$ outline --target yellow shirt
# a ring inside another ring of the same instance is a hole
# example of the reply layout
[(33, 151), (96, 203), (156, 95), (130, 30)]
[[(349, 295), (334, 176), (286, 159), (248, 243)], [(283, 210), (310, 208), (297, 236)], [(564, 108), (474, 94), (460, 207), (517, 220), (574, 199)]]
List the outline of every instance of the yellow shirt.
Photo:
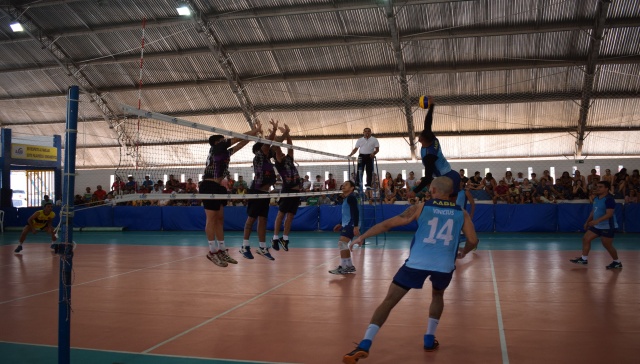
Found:
[(55, 218), (56, 214), (52, 211), (47, 215), (44, 214), (44, 210), (39, 210), (35, 213), (38, 215), (34, 219), (32, 224), (34, 228), (39, 229), (40, 229), (48, 225), (50, 221), (51, 221)]

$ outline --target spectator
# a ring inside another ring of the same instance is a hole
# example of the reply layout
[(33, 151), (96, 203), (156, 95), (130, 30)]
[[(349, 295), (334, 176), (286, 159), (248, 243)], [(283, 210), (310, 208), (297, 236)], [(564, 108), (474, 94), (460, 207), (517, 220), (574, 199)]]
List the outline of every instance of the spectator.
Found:
[(517, 187), (515, 183), (510, 185), (509, 190), (509, 203), (513, 204), (517, 204), (521, 202), (520, 191), (518, 187)]
[(395, 194), (395, 187), (394, 183), (393, 178), (390, 172), (386, 172), (385, 177), (382, 182), (382, 188), (386, 195), (386, 190), (387, 188), (392, 192)]
[(544, 170), (543, 172), (543, 176), (540, 178), (544, 178), (552, 184), (553, 184), (553, 179), (550, 174), (549, 170)]
[(392, 189), (394, 188), (394, 184), (392, 182), (388, 183), (387, 183), (385, 188), (384, 189), (384, 199), (382, 203), (385, 204), (391, 204), (395, 203), (396, 199), (396, 195)]
[(631, 176), (629, 176), (628, 183), (630, 193), (632, 189), (633, 190), (640, 191), (640, 174), (638, 169), (634, 169)]
[(83, 196), (79, 194), (76, 194), (74, 198), (74, 205), (77, 206), (85, 204)]
[(502, 180), (504, 180), (507, 186), (510, 186), (515, 183), (513, 182), (515, 181), (514, 179), (511, 171), (507, 171), (506, 170), (505, 175)]
[(529, 181), (527, 178), (524, 178), (521, 185), (519, 186), (521, 194), (528, 192), (533, 196), (535, 193), (534, 187), (533, 186)]
[(369, 200), (369, 204), (371, 204), (381, 202), (380, 199), (381, 195), (380, 184), (379, 180), (375, 174), (374, 175), (372, 179), (372, 184), (371, 188), (366, 190), (365, 193), (365, 197)]
[(192, 178), (189, 178), (185, 186), (185, 192), (188, 193), (198, 193), (198, 191), (197, 184), (193, 182)]
[(276, 175), (276, 180), (273, 186), (273, 192), (278, 193), (280, 193), (282, 190), (283, 186), (283, 182), (281, 177), (278, 173), (278, 175)]
[(531, 191), (527, 191), (522, 193), (521, 194), (521, 203), (524, 204), (531, 204), (536, 203), (536, 199), (533, 196)]
[(171, 174), (170, 176), (169, 174), (169, 179), (166, 184), (165, 187), (166, 189), (177, 192), (180, 190), (180, 181), (175, 178), (173, 174)]
[(533, 186), (536, 187), (539, 185), (539, 181), (536, 173), (531, 173), (531, 176), (530, 181)]
[(483, 188), (482, 182), (483, 178), (480, 176), (480, 172), (476, 171), (473, 176), (469, 179), (468, 185), (471, 190), (482, 190)]
[(123, 191), (125, 187), (125, 183), (123, 182), (119, 176), (115, 176), (115, 180), (112, 185), (111, 187), (111, 191), (115, 193), (113, 194), (116, 195), (122, 194)]
[[(309, 175), (305, 175), (302, 184), (302, 191), (305, 192), (309, 192), (311, 189), (312, 183), (309, 179)], [(355, 182), (354, 180), (353, 182)]]
[(614, 179), (614, 199), (623, 199), (628, 193), (627, 187), (629, 176), (626, 168), (622, 168), (619, 172), (615, 174)]
[(228, 182), (227, 183), (227, 191), (229, 194), (234, 193), (235, 193), (234, 184), (235, 186), (235, 181), (231, 175), (228, 175), (227, 178)]
[(633, 203), (638, 203), (638, 192), (636, 189), (632, 189), (629, 191), (629, 195), (625, 197), (625, 202), (626, 204)]
[(543, 191), (543, 194), (539, 196), (538, 201), (540, 203), (554, 203), (557, 201), (556, 200), (553, 195), (548, 188)]
[[(573, 179), (567, 171), (564, 171), (559, 179), (556, 180), (557, 184), (559, 184), (566, 189), (571, 189), (573, 185)], [(556, 190), (558, 189), (556, 186)]]
[(600, 177), (597, 173), (596, 169), (591, 169), (591, 174), (587, 176), (587, 185), (591, 185), (592, 184), (594, 179), (597, 181), (600, 181)]
[(328, 178), (324, 183), (324, 188), (327, 190), (336, 190), (337, 186), (337, 182), (334, 177), (333, 179), (333, 174), (331, 173), (329, 173)]
[(574, 187), (572, 192), (574, 200), (575, 199), (588, 199), (588, 193), (587, 189), (584, 185), (582, 180), (577, 180)]
[(92, 192), (91, 194), (91, 189), (90, 187), (86, 187), (86, 191), (83, 197), (84, 203), (89, 203), (91, 200), (93, 196)]
[(581, 181), (582, 182), (582, 186), (587, 186), (587, 184), (584, 176), (582, 176), (580, 171), (578, 170), (576, 170), (572, 179), (572, 180), (574, 187), (577, 181)]
[(315, 192), (321, 192), (323, 188), (324, 184), (321, 180), (321, 176), (320, 175), (316, 175), (316, 179), (312, 184), (312, 191)]
[(406, 181), (406, 189), (408, 190), (412, 190), (414, 186), (415, 187), (417, 180), (413, 171), (411, 171)]
[(53, 204), (53, 202), (48, 195), (44, 195), (43, 198), (43, 200), (41, 201), (41, 205), (43, 208), (45, 204)]
[(132, 192), (136, 192), (137, 190), (137, 182), (135, 181), (133, 176), (128, 176), (128, 181), (125, 185), (124, 190), (131, 193)]
[(149, 175), (145, 175), (144, 180), (142, 183), (142, 187), (146, 188), (149, 192), (153, 190), (154, 184), (152, 180), (150, 180), (150, 176)]
[(523, 173), (518, 171), (517, 176), (515, 179), (516, 187), (520, 186), (523, 182), (524, 180)]
[(240, 175), (239, 177), (238, 175), (238, 181), (235, 182), (233, 187), (237, 194), (246, 194), (247, 190), (248, 190), (248, 186), (246, 182), (243, 178), (244, 177)]
[(493, 197), (493, 203), (496, 205), (499, 199), (508, 203), (509, 201), (509, 188), (506, 183), (504, 179), (499, 182), (499, 183), (495, 188), (495, 193)]
[(469, 180), (469, 178), (465, 176), (465, 172), (464, 169), (460, 169), (459, 172), (460, 178), (463, 183), (464, 184), (461, 186), (466, 186)]
[[(563, 183), (561, 178), (557, 179), (556, 180), (556, 184), (552, 186), (551, 187), (551, 191), (557, 200), (572, 199), (572, 188), (571, 186), (567, 188)], [(568, 172), (564, 172), (567, 173), (568, 175)]]
[(394, 187), (396, 195), (396, 200), (398, 201), (402, 201), (406, 200), (406, 191), (404, 188), (406, 183), (402, 177), (402, 174), (399, 173), (394, 181)]
[(104, 190), (103, 190), (101, 185), (97, 185), (97, 187), (96, 191), (94, 191), (93, 195), (97, 201), (104, 201), (105, 197), (106, 199), (107, 192)]
[(613, 193), (614, 191), (613, 187), (614, 183), (614, 177), (611, 173), (611, 171), (610, 169), (606, 169), (605, 171), (605, 175), (603, 176), (601, 176), (601, 181), (606, 181), (610, 183), (612, 187), (611, 188), (610, 192)]
[(494, 190), (497, 185), (495, 178), (493, 178), (492, 173), (489, 172), (481, 182), (485, 191), (489, 196), (489, 197), (493, 197), (494, 195)]

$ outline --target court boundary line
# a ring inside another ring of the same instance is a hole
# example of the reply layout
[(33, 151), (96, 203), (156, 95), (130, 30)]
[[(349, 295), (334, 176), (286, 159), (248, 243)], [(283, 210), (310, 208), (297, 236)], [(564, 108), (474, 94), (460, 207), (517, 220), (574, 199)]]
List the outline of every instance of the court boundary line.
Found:
[(494, 293), (499, 333), (502, 358), (502, 364), (509, 364), (509, 360), (504, 329), (501, 307), (498, 289), (496, 277), (492, 255), (492, 251), (488, 250)]
[(144, 353), (148, 353), (164, 345), (196, 330), (236, 310), (241, 308), (275, 290), (319, 268), (331, 263), (331, 262), (337, 258), (335, 257), (330, 260), (314, 267), (290, 279), (275, 286), (270, 289), (259, 294), (205, 321), (170, 338), (164, 341), (159, 343), (152, 347), (141, 352)]
[[(195, 255), (193, 256), (184, 258), (176, 260), (142, 268), (105, 277), (100, 278), (85, 282), (76, 284), (72, 284), (72, 287), (82, 286), (91, 283), (97, 282), (103, 280), (109, 279), (128, 274), (134, 273), (145, 270), (169, 264), (171, 264), (190, 259), (202, 256), (200, 255)], [(55, 292), (59, 292), (58, 288), (26, 296), (16, 298), (11, 300), (5, 301), (0, 302), (0, 305), (34, 297)]]
[[(81, 350), (97, 352), (112, 353), (131, 355), (137, 355), (159, 357), (167, 357), (181, 359), (179, 358), (210, 361), (215, 360), (251, 364), (298, 364), (298, 363), (265, 361), (243, 360), (233, 359), (215, 358), (192, 356), (147, 353), (113, 350), (107, 350), (91, 348), (75, 347), (70, 348), (77, 350)], [(55, 345), (39, 344), (29, 343), (13, 342), (0, 340), (0, 343), (12, 345), (19, 345), (43, 347), (56, 348), (59, 346)]]

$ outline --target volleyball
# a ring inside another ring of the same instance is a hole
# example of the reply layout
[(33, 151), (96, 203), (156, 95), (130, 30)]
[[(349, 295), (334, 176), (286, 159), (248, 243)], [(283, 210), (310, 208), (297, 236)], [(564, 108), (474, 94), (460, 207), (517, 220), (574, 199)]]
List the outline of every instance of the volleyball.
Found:
[(431, 98), (428, 96), (421, 95), (419, 99), (419, 106), (423, 109), (428, 109), (431, 105)]

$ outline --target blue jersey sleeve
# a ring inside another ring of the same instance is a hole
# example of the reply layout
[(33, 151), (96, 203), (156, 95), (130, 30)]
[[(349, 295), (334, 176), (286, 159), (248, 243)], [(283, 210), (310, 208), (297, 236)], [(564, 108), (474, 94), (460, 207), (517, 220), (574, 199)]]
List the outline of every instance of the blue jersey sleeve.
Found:
[(350, 209), (351, 219), (355, 228), (359, 223), (359, 217), (358, 202), (356, 198), (353, 194), (352, 194), (347, 197), (347, 202), (349, 206)]

